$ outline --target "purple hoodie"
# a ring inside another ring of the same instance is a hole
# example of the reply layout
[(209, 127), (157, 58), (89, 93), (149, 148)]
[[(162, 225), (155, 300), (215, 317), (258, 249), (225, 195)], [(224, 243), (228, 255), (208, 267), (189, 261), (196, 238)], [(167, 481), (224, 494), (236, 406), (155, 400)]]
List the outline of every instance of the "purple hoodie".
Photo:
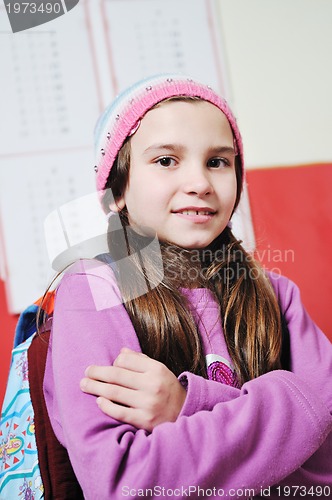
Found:
[(308, 316), (301, 303), (298, 288), (285, 277), (269, 275), (276, 292), (290, 332), (292, 371), (276, 370), (250, 381), (238, 388), (223, 335), (218, 308), (211, 293), (205, 289), (183, 290), (199, 328), (209, 369), (209, 380), (185, 371), (179, 378), (188, 387), (185, 403), (176, 422), (160, 424), (150, 433), (110, 418), (99, 410), (94, 396), (83, 393), (78, 386), (86, 368), (90, 364), (111, 365), (123, 346), (140, 351), (139, 343), (130, 319), (121, 301), (120, 293), (111, 268), (99, 262), (81, 260), (66, 272), (57, 290), (52, 331), (44, 382), (44, 391), (51, 422), (57, 438), (66, 448), (86, 499), (101, 500), (144, 497), (219, 498), (226, 495), (241, 499), (260, 494), (262, 489), (278, 484), (280, 489), (269, 488), (270, 498), (283, 498), (284, 485), (302, 486), (308, 489), (317, 485), (332, 487), (332, 345)]

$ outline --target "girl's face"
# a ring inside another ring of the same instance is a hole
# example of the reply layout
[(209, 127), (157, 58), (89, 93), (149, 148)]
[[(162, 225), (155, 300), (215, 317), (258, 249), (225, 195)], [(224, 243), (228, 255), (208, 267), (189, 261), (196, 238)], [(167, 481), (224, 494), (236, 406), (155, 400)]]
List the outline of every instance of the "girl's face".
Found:
[(228, 223), (235, 203), (237, 186), (235, 168), (235, 155), (232, 130), (225, 115), (215, 106), (205, 101), (186, 102), (178, 101), (164, 103), (148, 112), (142, 120), (140, 126), (131, 139), (131, 158), (128, 184), (122, 197), (116, 200), (118, 209), (127, 207), (130, 225), (134, 228), (145, 227), (158, 235), (159, 240), (167, 240), (181, 247), (190, 249), (206, 247), (221, 233)]

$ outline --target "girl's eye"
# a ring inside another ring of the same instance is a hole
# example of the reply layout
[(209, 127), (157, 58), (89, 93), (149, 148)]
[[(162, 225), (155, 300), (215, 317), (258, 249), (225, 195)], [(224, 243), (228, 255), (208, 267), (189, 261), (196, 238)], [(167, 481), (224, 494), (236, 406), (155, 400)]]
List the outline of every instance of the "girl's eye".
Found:
[(161, 165), (163, 167), (170, 167), (175, 165), (175, 161), (173, 158), (165, 156), (166, 157), (162, 157), (157, 160), (156, 163)]
[(222, 168), (230, 165), (230, 161), (225, 158), (212, 158), (208, 160), (207, 165), (210, 168)]

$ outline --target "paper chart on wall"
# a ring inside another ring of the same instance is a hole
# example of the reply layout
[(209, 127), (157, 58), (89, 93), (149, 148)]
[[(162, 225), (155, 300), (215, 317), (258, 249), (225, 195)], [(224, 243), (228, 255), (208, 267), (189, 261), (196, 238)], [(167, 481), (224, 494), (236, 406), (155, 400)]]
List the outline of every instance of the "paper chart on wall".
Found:
[[(9, 308), (11, 312), (19, 312), (43, 293), (52, 275), (52, 270), (46, 250), (43, 223), (48, 214), (65, 202), (89, 194), (94, 190), (93, 155), (93, 129), (100, 112), (118, 92), (138, 79), (161, 72), (179, 72), (196, 77), (228, 96), (228, 84), (217, 11), (214, 0), (120, 0), (85, 0), (69, 13), (44, 26), (18, 34), (2, 35), (1, 65), (4, 69), (1, 83), (0, 106), (4, 112), (0, 118), (0, 136), (4, 139), (0, 151), (0, 272), (5, 273)], [(249, 221), (246, 226), (251, 234), (252, 229)]]
[[(51, 159), (47, 154), (36, 156), (28, 171), (21, 168), (22, 160), (15, 158), (11, 158), (6, 161), (6, 171), (0, 170), (1, 195), (0, 202), (0, 207), (3, 243), (6, 260), (6, 288), (9, 309), (13, 312), (17, 312), (28, 305), (27, 296), (33, 302), (43, 293), (55, 274), (51, 267), (47, 252), (43, 228), (45, 219), (51, 212), (70, 200), (78, 198), (90, 193), (93, 182), (93, 174), (84, 176), (78, 186), (76, 181), (78, 165), (87, 171), (91, 170), (92, 158), (85, 150), (80, 153), (54, 153)], [(43, 176), (39, 174), (45, 167), (48, 172), (49, 176)], [(17, 172), (21, 169), (20, 181), (17, 183)], [(74, 213), (71, 220), (75, 231), (75, 214)], [(13, 199), (13, 185), (15, 185), (15, 199)]]
[(93, 126), (101, 110), (100, 93), (94, 69), (94, 56), (89, 27), (86, 20), (86, 10), (83, 4), (73, 11), (75, 15), (66, 15), (44, 26), (16, 34), (5, 33), (5, 16), (0, 16), (1, 44), (0, 64), (2, 69), (0, 101), (1, 114), (0, 123), (1, 148), (0, 153), (0, 226), (1, 274), (6, 280), (7, 299), (10, 312), (19, 312), (43, 293), (53, 273), (46, 251), (43, 222), (49, 211), (72, 197), (81, 196), (94, 189), (93, 154)]
[[(19, 33), (6, 35), (2, 32), (1, 41), (1, 80), (0, 107), (2, 114), (0, 125), (1, 146), (0, 157), (7, 155), (30, 154), (70, 148), (74, 149), (91, 144), (91, 132), (95, 118), (101, 107), (98, 85), (94, 71), (94, 56), (89, 28), (86, 22), (84, 5), (75, 8), (75, 16), (65, 15), (49, 24)], [(5, 27), (5, 17), (0, 15), (0, 31)]]
[[(195, 77), (211, 86), (225, 95), (228, 91), (228, 85), (216, 5), (214, 0), (142, 0), (137, 1), (127, 0), (102, 0), (100, 4), (100, 10), (92, 13), (93, 18), (98, 16), (107, 21), (100, 24), (100, 29), (105, 40), (104, 55), (107, 59), (112, 73), (112, 88), (116, 93), (141, 78), (156, 74), (175, 72)], [(108, 102), (113, 96), (106, 89), (105, 97)]]

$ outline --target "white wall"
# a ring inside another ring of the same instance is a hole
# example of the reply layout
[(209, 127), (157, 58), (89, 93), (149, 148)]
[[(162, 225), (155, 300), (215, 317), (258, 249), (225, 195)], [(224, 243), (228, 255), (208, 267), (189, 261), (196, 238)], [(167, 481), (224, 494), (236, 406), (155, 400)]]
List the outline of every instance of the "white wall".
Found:
[(244, 140), (247, 168), (275, 166), (332, 161), (332, 0), (218, 0), (224, 35), (233, 100), (233, 104)]

